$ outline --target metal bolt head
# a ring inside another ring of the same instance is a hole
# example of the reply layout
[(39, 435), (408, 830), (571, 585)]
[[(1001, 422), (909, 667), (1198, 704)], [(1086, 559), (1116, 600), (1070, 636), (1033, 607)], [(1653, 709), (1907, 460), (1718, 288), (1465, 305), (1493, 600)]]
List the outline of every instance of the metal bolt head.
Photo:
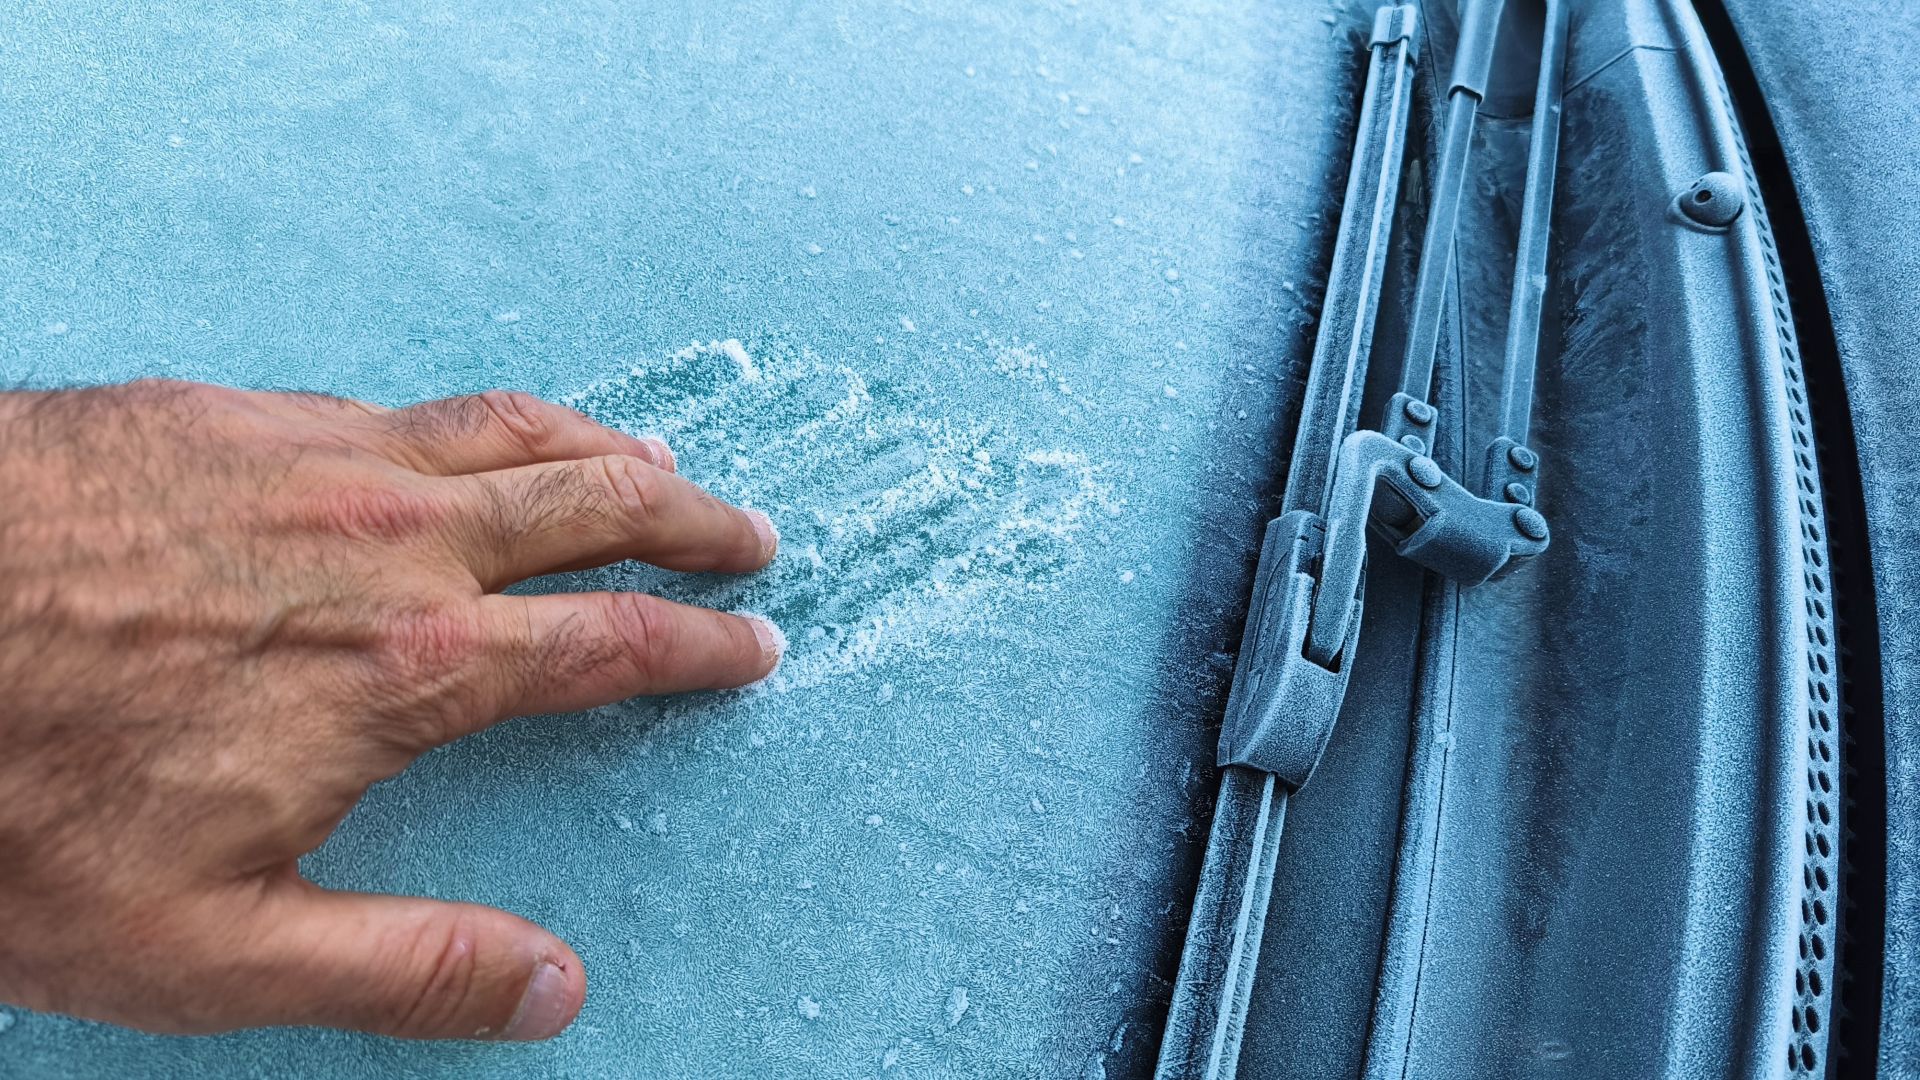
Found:
[(1433, 406), (1423, 401), (1415, 399), (1409, 399), (1404, 404), (1403, 411), (1407, 419), (1420, 426), (1424, 426), (1433, 422), (1436, 412)]
[(1517, 482), (1511, 482), (1504, 486), (1504, 494), (1508, 502), (1524, 506), (1531, 504), (1532, 498), (1530, 489), (1524, 484)]
[(1444, 472), (1433, 459), (1423, 456), (1416, 456), (1409, 460), (1406, 467), (1409, 474), (1417, 484), (1426, 489), (1437, 489), (1444, 480)]
[(1513, 514), (1513, 524), (1519, 533), (1531, 540), (1538, 541), (1545, 540), (1548, 535), (1548, 526), (1544, 517), (1536, 511), (1528, 507), (1518, 507)]
[(1536, 454), (1524, 446), (1516, 445), (1508, 449), (1508, 458), (1513, 467), (1523, 472), (1531, 472), (1538, 466), (1538, 458)]
[(1426, 454), (1426, 444), (1418, 435), (1408, 434), (1402, 436), (1399, 440), (1400, 444), (1416, 454)]
[(1732, 174), (1714, 170), (1703, 175), (1677, 197), (1676, 204), (1683, 215), (1697, 224), (1715, 229), (1724, 228), (1732, 223), (1744, 209), (1745, 197), (1740, 184)]

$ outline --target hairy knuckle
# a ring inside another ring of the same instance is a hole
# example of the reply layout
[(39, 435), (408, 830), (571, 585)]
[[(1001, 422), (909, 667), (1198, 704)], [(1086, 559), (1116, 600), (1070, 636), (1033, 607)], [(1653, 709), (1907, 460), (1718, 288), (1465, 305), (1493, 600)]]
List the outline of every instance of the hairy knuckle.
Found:
[(408, 757), (429, 746), (444, 744), (472, 731), (477, 718), (486, 718), (495, 711), (501, 675), (492, 661), (505, 659), (478, 613), (456, 606), (428, 606), (388, 616), (377, 628), (367, 658), (369, 681), (363, 689), (373, 702), (365, 716), (378, 744)]
[(220, 388), (207, 384), (150, 376), (133, 380), (121, 385), (120, 392), (123, 397), (136, 400), (169, 399), (180, 397), (207, 396), (216, 393)]
[(635, 526), (644, 526), (654, 521), (658, 514), (661, 494), (659, 472), (637, 459), (622, 456), (598, 458), (613, 505), (625, 520)]
[(200, 414), (217, 407), (234, 407), (245, 403), (245, 392), (218, 385), (154, 377), (146, 377), (121, 385), (118, 396), (125, 402), (133, 405), (162, 407), (186, 413)]
[(409, 679), (436, 680), (469, 667), (484, 652), (486, 644), (477, 620), (460, 611), (439, 606), (428, 606), (399, 614), (390, 618), (381, 637), (381, 650), (390, 665)]
[(494, 422), (517, 446), (526, 451), (536, 453), (547, 447), (555, 437), (555, 431), (542, 402), (530, 395), (521, 392), (493, 389), (477, 395), (477, 400)]
[(629, 665), (643, 680), (651, 682), (657, 678), (674, 650), (678, 628), (667, 607), (650, 595), (635, 593), (612, 593), (609, 606), (613, 633)]
[(132, 398), (150, 397), (157, 395), (169, 395), (187, 390), (193, 385), (175, 380), (152, 376), (148, 376), (129, 381), (122, 386), (124, 396)]
[(202, 435), (203, 422), (212, 414), (232, 412), (241, 392), (208, 384), (152, 377), (80, 393), (85, 396), (99, 395), (95, 400), (128, 438), (152, 441), (160, 438), (177, 439), (189, 435)]

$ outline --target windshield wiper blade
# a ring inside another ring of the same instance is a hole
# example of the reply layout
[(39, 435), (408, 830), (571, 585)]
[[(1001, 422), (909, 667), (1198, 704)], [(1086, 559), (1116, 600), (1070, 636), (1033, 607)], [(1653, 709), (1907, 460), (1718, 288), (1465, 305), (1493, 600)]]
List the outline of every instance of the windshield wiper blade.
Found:
[[(1327, 726), (1345, 688), (1344, 672), (1330, 672), (1303, 659), (1306, 606), (1275, 594), (1312, 588), (1306, 569), (1319, 558), (1319, 514), (1331, 489), (1342, 442), (1355, 423), (1378, 307), (1409, 122), (1416, 50), (1416, 8), (1384, 7), (1376, 13), (1364, 94), (1335, 250), (1291, 462), (1282, 517), (1268, 525), (1242, 656), (1291, 656), (1299, 662), (1272, 672), (1245, 659), (1236, 671), (1235, 700), (1252, 700), (1238, 685), (1244, 677), (1301, 680), (1292, 693), (1317, 695), (1328, 705)], [(1313, 761), (1295, 761), (1290, 784), (1271, 769), (1227, 767), (1224, 775), (1156, 1071), (1157, 1077), (1227, 1078), (1236, 1069), (1288, 793), (1304, 779)], [(1227, 745), (1250, 726), (1230, 719), (1223, 729), (1222, 757), (1245, 758), (1260, 747)], [(1304, 732), (1290, 743), (1317, 754), (1325, 736)], [(1262, 614), (1269, 601), (1277, 612), (1289, 606), (1296, 616), (1289, 626)], [(1254, 640), (1267, 635), (1282, 639), (1263, 645)]]
[(1231, 1078), (1236, 1071), (1289, 794), (1306, 782), (1324, 751), (1346, 692), (1360, 624), (1368, 527), (1388, 540), (1398, 554), (1467, 586), (1492, 580), (1547, 549), (1547, 521), (1533, 506), (1539, 458), (1525, 445), (1537, 354), (1565, 66), (1567, 18), (1560, 0), (1548, 1), (1502, 377), (1500, 417), (1476, 495), (1429, 456), (1438, 413), (1429, 396), (1475, 119), (1485, 92), (1504, 0), (1467, 0), (1448, 93), (1448, 125), (1423, 245), (1399, 383), (1378, 430), (1353, 430), (1370, 352), (1410, 107), (1416, 12), (1409, 5), (1377, 11), (1367, 84), (1334, 257), (1280, 516), (1267, 527), (1220, 741), (1221, 788), (1157, 1069), (1157, 1077)]

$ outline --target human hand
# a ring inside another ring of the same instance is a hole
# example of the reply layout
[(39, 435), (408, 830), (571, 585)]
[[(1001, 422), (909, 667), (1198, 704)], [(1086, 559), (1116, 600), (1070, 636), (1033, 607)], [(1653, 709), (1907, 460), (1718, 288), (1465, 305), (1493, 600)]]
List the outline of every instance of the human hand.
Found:
[(771, 624), (628, 593), (507, 597), (499, 590), (529, 576), (635, 558), (679, 571), (751, 572), (767, 564), (778, 541), (765, 516), (727, 506), (675, 474), (672, 453), (531, 397), (497, 391), (396, 410), (331, 398), (153, 381), (82, 391), (0, 393), (0, 1001), (173, 1033), (307, 1023), (414, 1037), (547, 1038), (565, 1028), (585, 1000), (583, 965), (565, 943), (534, 924), (486, 906), (326, 891), (299, 877), (296, 860), (322, 843), (372, 782), (397, 774), (423, 751), (512, 716), (573, 711), (635, 695), (740, 686), (769, 674), (781, 648)]

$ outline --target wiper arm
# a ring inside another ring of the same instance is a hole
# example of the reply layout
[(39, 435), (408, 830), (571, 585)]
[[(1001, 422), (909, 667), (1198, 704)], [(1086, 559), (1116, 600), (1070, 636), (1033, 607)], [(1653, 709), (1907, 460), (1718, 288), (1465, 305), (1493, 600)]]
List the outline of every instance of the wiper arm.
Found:
[(1537, 482), (1538, 456), (1527, 446), (1547, 280), (1546, 269), (1568, 50), (1569, 10), (1564, 0), (1548, 0), (1535, 96), (1520, 227), (1502, 369), (1499, 426), (1485, 456), (1482, 493), (1486, 498), (1532, 506)]
[[(1291, 460), (1282, 516), (1268, 526), (1231, 701), (1243, 709), (1262, 692), (1241, 686), (1273, 680), (1266, 694), (1318, 697), (1329, 726), (1345, 689), (1345, 676), (1304, 660), (1305, 616), (1323, 531), (1319, 522), (1336, 473), (1341, 442), (1355, 423), (1377, 313), (1408, 128), (1416, 47), (1416, 7), (1385, 7), (1376, 12), (1366, 84), (1333, 259)], [(1305, 780), (1325, 735), (1303, 730), (1285, 742), (1302, 749), (1301, 759), (1275, 769), (1225, 768), (1157, 1068), (1159, 1077), (1228, 1077), (1236, 1070), (1289, 791)], [(1233, 703), (1221, 737), (1223, 762), (1257, 748), (1236, 741), (1250, 726), (1232, 716)]]
[(1503, 0), (1468, 0), (1449, 87), (1447, 129), (1421, 256), (1399, 385), (1378, 430), (1353, 430), (1373, 336), (1404, 147), (1415, 51), (1416, 9), (1407, 5), (1377, 11), (1367, 85), (1327, 291), (1280, 516), (1267, 528), (1220, 742), (1221, 790), (1155, 1075), (1223, 1080), (1235, 1074), (1289, 794), (1307, 781), (1325, 748), (1345, 695), (1359, 631), (1367, 525), (1386, 538), (1399, 554), (1467, 586), (1487, 582), (1546, 549), (1548, 522), (1533, 506), (1538, 457), (1526, 446), (1537, 358), (1568, 28), (1564, 2), (1548, 0), (1502, 379), (1499, 428), (1489, 445), (1477, 495), (1430, 458), (1438, 412), (1428, 399), (1475, 119), (1484, 98)]

